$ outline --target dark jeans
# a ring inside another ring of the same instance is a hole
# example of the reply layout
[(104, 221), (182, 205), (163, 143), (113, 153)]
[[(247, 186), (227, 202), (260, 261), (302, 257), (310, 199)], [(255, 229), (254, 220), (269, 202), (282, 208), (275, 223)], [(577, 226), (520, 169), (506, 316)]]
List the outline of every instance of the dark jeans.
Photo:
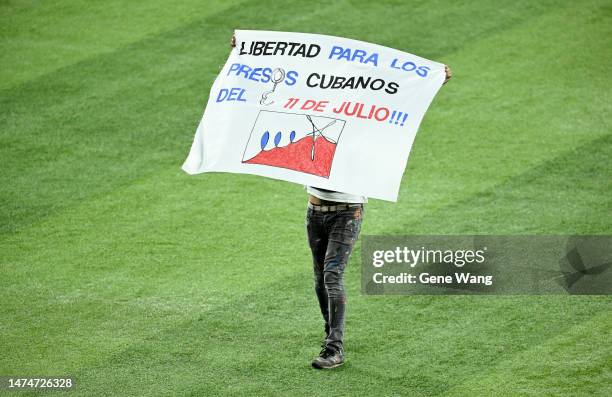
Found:
[(314, 273), (314, 285), (320, 308), (325, 322), (326, 346), (336, 349), (343, 349), (344, 317), (346, 302), (346, 295), (343, 283), (343, 274), (353, 248), (360, 232), (363, 214), (363, 204), (358, 207), (332, 212), (320, 212), (308, 207), (306, 219), (309, 243), (312, 252)]

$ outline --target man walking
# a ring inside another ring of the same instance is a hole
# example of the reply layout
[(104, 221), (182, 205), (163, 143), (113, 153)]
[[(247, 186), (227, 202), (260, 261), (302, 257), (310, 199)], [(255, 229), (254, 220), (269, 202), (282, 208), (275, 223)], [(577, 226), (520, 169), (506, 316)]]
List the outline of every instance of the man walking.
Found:
[[(367, 201), (366, 197), (326, 190), (308, 186), (307, 191), (309, 196), (306, 220), (308, 239), (313, 258), (314, 280), (315, 291), (324, 321), (325, 339), (320, 354), (312, 362), (313, 367), (319, 369), (327, 369), (339, 366), (344, 363), (344, 351), (343, 344), (346, 298), (343, 282), (344, 271), (361, 229), (361, 225), (364, 213), (364, 205)], [(452, 76), (451, 70), (446, 65), (445, 69), (446, 77), (444, 83), (448, 82)]]
[(343, 364), (344, 360), (343, 341), (346, 298), (343, 282), (343, 274), (351, 253), (360, 231), (366, 197), (320, 189), (309, 186), (307, 190), (309, 198), (306, 221), (309, 244), (312, 252), (313, 262), (315, 291), (324, 321), (325, 333), (325, 339), (320, 355), (312, 361), (312, 366), (318, 369), (333, 368)]
[[(306, 220), (308, 239), (312, 253), (313, 261), (315, 291), (324, 321), (325, 339), (320, 354), (312, 362), (312, 366), (318, 369), (333, 368), (343, 364), (344, 358), (343, 338), (344, 334), (344, 319), (346, 303), (346, 295), (343, 283), (343, 275), (355, 243), (359, 235), (364, 212), (364, 205), (367, 201), (366, 197), (307, 186), (309, 196)], [(447, 66), (445, 84), (453, 75)], [(232, 35), (231, 44), (232, 48), (236, 46), (236, 39)]]

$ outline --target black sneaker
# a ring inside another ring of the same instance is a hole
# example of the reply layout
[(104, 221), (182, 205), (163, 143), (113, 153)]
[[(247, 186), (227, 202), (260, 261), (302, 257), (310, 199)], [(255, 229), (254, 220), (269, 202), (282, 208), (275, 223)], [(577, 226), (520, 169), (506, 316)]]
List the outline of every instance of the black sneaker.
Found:
[(328, 347), (324, 347), (319, 356), (312, 361), (312, 367), (319, 369), (329, 369), (337, 367), (344, 363), (344, 355), (342, 350), (336, 350)]

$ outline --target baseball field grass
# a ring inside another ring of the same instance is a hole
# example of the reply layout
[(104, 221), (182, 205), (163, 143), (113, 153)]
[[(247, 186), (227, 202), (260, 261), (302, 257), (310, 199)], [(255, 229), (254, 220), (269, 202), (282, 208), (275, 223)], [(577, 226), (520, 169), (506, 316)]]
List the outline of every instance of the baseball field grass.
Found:
[[(66, 395), (83, 396), (317, 396), (612, 396), (612, 298), (608, 296), (361, 296), (359, 244), (345, 273), (348, 292), (345, 366), (331, 371), (313, 371), (309, 362), (318, 353), (323, 331), (313, 288), (311, 261), (304, 224), (306, 196), (303, 186), (254, 176), (227, 174), (186, 175), (179, 169), (187, 154), (212, 82), (227, 58), (233, 29), (254, 29), (322, 33), (368, 41), (410, 52), (451, 66), (455, 76), (439, 93), (422, 123), (407, 166), (397, 204), (371, 199), (365, 210), (362, 234), (612, 234), (612, 3), (608, 1), (312, 1), (308, 2), (248, 1), (65, 1), (0, 0), (0, 376), (74, 376), (78, 385)], [(0, 389), (0, 395), (37, 395)]]

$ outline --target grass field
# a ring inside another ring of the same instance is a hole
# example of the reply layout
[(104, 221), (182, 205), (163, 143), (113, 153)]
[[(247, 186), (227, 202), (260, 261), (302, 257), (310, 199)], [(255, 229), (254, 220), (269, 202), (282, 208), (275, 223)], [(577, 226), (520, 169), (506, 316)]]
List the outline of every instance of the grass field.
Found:
[(142, 395), (165, 396), (265, 395), (420, 396), (612, 396), (612, 300), (609, 296), (371, 297), (360, 295), (358, 247), (346, 274), (349, 299), (346, 340), (347, 364), (335, 371), (312, 371), (310, 361), (318, 352), (323, 329), (312, 286), (311, 261), (304, 228), (306, 196), (302, 186), (253, 176), (211, 173), (190, 178), (180, 170), (214, 78), (225, 61), (233, 28), (312, 32), (349, 37), (397, 48), (451, 65), (456, 77), (441, 90), (421, 125), (396, 204), (371, 199), (367, 207), (362, 234), (612, 234), (612, 3), (608, 1), (384, 1), (288, 2), (268, 1), (185, 1), (172, 5), (164, 1), (2, 1), (0, 8), (0, 375), (73, 375), (78, 381), (74, 396)]

